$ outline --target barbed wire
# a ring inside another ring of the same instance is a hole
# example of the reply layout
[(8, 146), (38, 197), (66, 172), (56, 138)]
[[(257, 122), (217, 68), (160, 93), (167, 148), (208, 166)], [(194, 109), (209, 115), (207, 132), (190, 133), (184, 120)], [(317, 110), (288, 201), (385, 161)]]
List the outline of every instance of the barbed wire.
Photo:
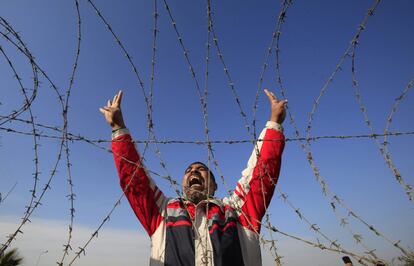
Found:
[[(331, 241), (331, 247), (328, 247), (322, 244), (318, 241), (318, 245), (310, 241), (306, 240), (300, 238), (278, 230), (274, 226), (270, 224), (269, 220), (266, 220), (266, 223), (249, 216), (242, 211), (240, 207), (235, 209), (242, 212), (248, 219), (248, 221), (254, 221), (266, 228), (267, 228), (275, 232), (314, 246), (324, 250), (326, 250), (346, 254), (351, 256), (357, 259), (363, 265), (368, 265), (363, 262), (369, 262), (374, 264), (378, 262), (378, 260), (374, 260), (358, 254), (348, 251), (344, 249), (335, 241)], [(82, 255), (86, 255), (86, 247), (91, 243), (93, 239), (98, 237), (100, 231), (103, 227), (103, 225), (109, 221), (115, 209), (120, 205), (121, 201), (125, 194), (125, 191), (127, 191), (136, 174), (136, 170), (143, 167), (142, 160), (136, 162), (132, 161), (125, 157), (119, 154), (114, 154), (129, 163), (136, 166), (136, 167), (125, 189), (109, 212), (101, 222), (96, 230), (94, 230), (90, 237), (82, 247), (78, 247), (79, 251), (76, 254), (74, 258), (70, 261), (69, 266), (73, 264), (76, 259)], [(173, 183), (168, 177), (162, 176), (148, 169), (146, 169), (150, 172), (159, 176)], [(113, 154), (113, 151), (109, 149), (102, 147), (98, 146), (98, 147), (107, 151)], [(298, 210), (294, 211), (303, 219), (302, 214)], [(318, 231), (316, 227), (312, 224), (313, 230)], [(257, 231), (256, 233), (263, 238)], [(180, 193), (177, 189), (176, 193)], [(274, 243), (274, 239), (273, 241), (270, 243)], [(265, 241), (264, 239), (261, 241)]]
[[(264, 75), (267, 68), (268, 62), (275, 40), (278, 45), (279, 42), (281, 25), (283, 24), (286, 12), (292, 1), (283, 1), (282, 5), (281, 10), (278, 17), (276, 29), (272, 35), (271, 45), (269, 49), (263, 65), (262, 72), (259, 78), (259, 86), (256, 94), (256, 98), (253, 109), (253, 119), (252, 126), (254, 129), (253, 135), (250, 131), (250, 127), (247, 121), (245, 113), (241, 105), (241, 102), (236, 92), (235, 88), (234, 83), (231, 77), (230, 72), (224, 60), (224, 57), (218, 42), (218, 39), (213, 26), (212, 31), (215, 45), (217, 50), (218, 56), (224, 68), (224, 71), (227, 78), (228, 84), (233, 94), (233, 96), (236, 102), (248, 133), (252, 135), (253, 138), (256, 138), (256, 116), (255, 118), (256, 112), (259, 92), (261, 88), (264, 79)], [(278, 253), (271, 231), (269, 229), (270, 239), (271, 239), (270, 246), (270, 251), (274, 251), (274, 258), (276, 265), (281, 265), (281, 257)], [(268, 213), (265, 217), (266, 221), (266, 224), (270, 225), (269, 217)], [(259, 157), (257, 146), (254, 148), (257, 152), (256, 156)], [(265, 199), (265, 195), (263, 195), (263, 200)], [(326, 238), (326, 235), (321, 234)], [(263, 177), (261, 174), (261, 181)], [(278, 51), (279, 47), (276, 48)], [(266, 211), (267, 213), (267, 206)]]
[[(269, 63), (272, 52), (275, 48), (276, 56), (276, 70), (279, 76), (277, 79), (278, 84), (284, 92), (280, 76), (279, 52), (280, 52), (279, 44), (280, 40), (281, 30), (285, 20), (288, 9), (292, 5), (292, 0), (283, 0), (281, 6), (280, 11), (277, 17), (275, 28), (273, 31), (271, 40), (269, 45), (267, 51), (260, 76), (254, 101), (253, 108), (252, 116), (253, 116), (252, 122), (252, 126), (254, 131), (254, 138), (256, 138), (256, 122), (257, 108), (259, 99), (259, 95), (264, 81), (264, 77), (266, 72), (269, 67)], [(282, 96), (286, 99), (285, 95)], [(273, 47), (276, 45), (276, 48)]]
[(313, 119), (316, 112), (321, 99), (332, 82), (337, 73), (342, 69), (342, 65), (346, 58), (350, 57), (350, 53), (352, 50), (353, 44), (358, 42), (359, 39), (362, 32), (365, 28), (368, 20), (374, 13), (381, 0), (375, 0), (373, 5), (370, 7), (363, 20), (359, 25), (357, 31), (353, 37), (351, 41), (345, 51), (340, 58), (334, 70), (326, 82), (323, 86), (318, 96), (314, 102), (312, 109), (309, 115), (308, 123), (306, 129), (306, 133), (309, 137), (312, 127)]
[[(313, 231), (318, 234), (324, 239), (328, 241), (330, 245), (339, 248), (341, 247), (339, 240), (333, 240), (326, 235), (326, 234), (322, 232), (320, 228), (317, 224), (312, 222), (307, 218), (303, 214), (289, 199), (288, 195), (282, 191), (278, 187), (278, 191), (282, 200), (297, 214), (298, 218), (304, 221), (309, 227)], [(362, 236), (353, 232), (349, 227), (345, 228), (349, 229), (353, 237), (357, 244), (361, 244), (365, 250), (365, 253), (372, 257), (373, 260), (380, 261), (387, 265), (391, 265), (383, 259), (379, 259), (375, 253), (375, 249), (371, 249), (362, 242)], [(340, 217), (343, 228), (346, 224), (346, 221)], [(344, 249), (344, 253), (349, 251)]]
[[(315, 223), (311, 222), (303, 213), (300, 209), (295, 206), (289, 199), (288, 195), (279, 188), (277, 189), (283, 202), (287, 204), (297, 215), (299, 219), (303, 221), (308, 225), (310, 230), (314, 232), (330, 243), (330, 246), (333, 246), (342, 251), (341, 253), (350, 254), (350, 252), (342, 247), (338, 240), (332, 240), (326, 233), (322, 232), (320, 227)], [(378, 257), (375, 253), (375, 249), (370, 249), (365, 245), (363, 245), (365, 250), (368, 255), (372, 257), (372, 259), (386, 264), (387, 265), (391, 265), (383, 259), (378, 258)], [(359, 235), (353, 233), (353, 236), (357, 243), (361, 243), (362, 237)], [(350, 255), (359, 260), (360, 258)]]
[[(171, 11), (170, 10), (168, 6), (165, 1), (167, 11), (169, 11), (169, 14), (176, 33), (181, 46), (183, 48), (184, 54), (186, 58), (188, 65), (189, 63), (191, 73), (195, 81), (198, 92), (200, 91), (197, 79), (196, 78), (194, 68), (193, 68), (189, 59), (187, 49), (186, 51), (185, 47), (183, 43), (183, 40), (181, 36), (178, 31), (177, 26), (176, 28), (176, 23), (172, 17)], [(203, 110), (205, 110), (206, 106), (206, 103), (204, 102), (202, 97), (200, 96), (201, 105), (203, 106)], [(206, 120), (206, 116), (204, 114), (204, 120)], [(206, 130), (207, 134), (208, 132), (208, 127)], [(203, 114), (207, 113), (203, 111)]]
[[(245, 123), (246, 126), (247, 120), (245, 119), (244, 112), (241, 106), (241, 103), (239, 99), (235, 90), (234, 84), (230, 75), (230, 72), (224, 60), (223, 54), (218, 43), (218, 39), (214, 31), (214, 27), (212, 27), (212, 31), (215, 45), (217, 49), (218, 55), (222, 64), (230, 87), (233, 93), (236, 102), (239, 108), (241, 116)], [(284, 21), (285, 15), (287, 9), (291, 3), (285, 1), (283, 4), (278, 18), (276, 40), (277, 46), (279, 43), (281, 26)], [(272, 240), (270, 250), (274, 251), (274, 259), (277, 265), (281, 264), (280, 260), (281, 256), (279, 256), (276, 247), (275, 242), (272, 235), (270, 230), (270, 237)], [(268, 215), (266, 215), (266, 223), (270, 224)], [(256, 156), (259, 158), (259, 154), (256, 144), (255, 149), (257, 152)], [(247, 124), (246, 128), (249, 134), (251, 130)], [(260, 76), (259, 81), (261, 82), (264, 80)], [(278, 55), (279, 51), (279, 47), (276, 48)], [(255, 125), (255, 117), (252, 124)], [(261, 173), (260, 177), (261, 181), (263, 177)], [(265, 196), (263, 193), (263, 199), (265, 202)], [(272, 37), (272, 45), (274, 39)], [(266, 66), (266, 62), (265, 60), (264, 66)], [(327, 239), (326, 235), (322, 235)], [(264, 194), (264, 191), (262, 186), (262, 190)], [(253, 136), (255, 137), (255, 131)], [(210, 1), (207, 2), (210, 4)], [(269, 53), (270, 55), (271, 48)], [(273, 37), (275, 36), (273, 33)], [(267, 213), (267, 206), (266, 211)]]
[[(248, 134), (254, 139), (256, 138), (255, 131), (252, 133), (249, 123), (248, 123), (246, 114), (242, 107), (240, 99), (236, 91), (236, 87), (235, 86), (228, 67), (224, 60), (224, 56), (219, 44), (217, 35), (214, 29), (214, 25), (211, 13), (211, 1), (206, 1), (208, 2), (209, 18), (209, 30), (213, 34), (213, 39), (217, 52), (218, 57), (223, 67), (224, 72), (228, 82), (228, 85), (232, 93), (237, 106)], [(282, 257), (277, 250), (276, 241), (273, 237), (271, 230), (268, 230), (269, 235), (271, 240), (270, 248), (269, 249), (277, 266), (281, 265), (281, 259)], [(261, 171), (259, 177), (261, 182), (262, 188), (262, 198), (264, 202), (265, 210), (267, 212), (266, 198), (264, 193), (263, 186), (263, 176)], [(252, 141), (253, 147), (256, 154), (257, 160), (259, 157), (259, 151), (257, 143), (258, 142)], [(229, 196), (231, 196), (231, 191), (229, 190), (224, 178), (224, 175), (220, 174), (222, 181), (228, 192)], [(264, 245), (267, 243), (264, 238), (259, 232), (255, 231), (256, 234)], [(250, 218), (240, 209), (239, 211), (245, 216), (250, 224)], [(266, 223), (270, 225), (269, 215), (265, 215)], [(217, 161), (214, 158), (216, 169), (219, 168)], [(253, 226), (250, 227), (254, 228)], [(211, 143), (208, 144), (211, 145)]]
[[(81, 246), (69, 263), (71, 266), (82, 254), (86, 255), (86, 249), (102, 228), (108, 222), (124, 196), (135, 176), (138, 168), (143, 167), (143, 162), (148, 146), (152, 144), (165, 174), (160, 174), (150, 169), (147, 171), (168, 181), (178, 197), (182, 197), (178, 183), (170, 175), (158, 144), (189, 144), (206, 146), (208, 167), (213, 164), (229, 194), (231, 194), (218, 161), (215, 156), (213, 146), (217, 144), (235, 144), (252, 143), (257, 153), (257, 144), (264, 141), (281, 141), (281, 139), (265, 140), (256, 138), (256, 115), (259, 94), (273, 49), (276, 53), (276, 77), (284, 98), (287, 93), (282, 82), (280, 70), (280, 38), (282, 26), (285, 21), (287, 11), (291, 4), (291, 0), (283, 0), (259, 79), (258, 89), (253, 107), (253, 118), (251, 126), (249, 123), (223, 55), (213, 24), (211, 1), (207, 0), (207, 35), (205, 65), (205, 82), (203, 92), (182, 37), (167, 1), (163, 1), (192, 77), (199, 97), (203, 120), (205, 140), (159, 140), (155, 134), (153, 119), (153, 92), (155, 81), (155, 73), (158, 29), (157, 22), (158, 15), (157, 0), (154, 0), (154, 19), (150, 83), (148, 96), (136, 66), (123, 44), (101, 12), (92, 1), (87, 1), (112, 35), (131, 66), (142, 92), (147, 111), (148, 140), (133, 140), (134, 143), (145, 144), (140, 162), (132, 162), (119, 155), (122, 159), (134, 164), (136, 168), (127, 185), (110, 210), (85, 244)], [(31, 191), (31, 200), (17, 230), (9, 236), (0, 253), (4, 252), (21, 231), (24, 224), (30, 222), (29, 217), (40, 204), (56, 173), (64, 151), (66, 161), (67, 181), (69, 190), (70, 212), (68, 235), (61, 260), (57, 264), (62, 266), (71, 249), (71, 243), (75, 209), (74, 205), (75, 195), (73, 187), (69, 141), (78, 141), (87, 143), (108, 152), (113, 151), (98, 144), (111, 142), (113, 140), (95, 139), (70, 133), (68, 120), (69, 100), (74, 82), (80, 53), (81, 35), (81, 17), (79, 7), (79, 1), (75, 0), (78, 24), (78, 35), (76, 52), (68, 87), (65, 98), (43, 69), (39, 67), (26, 46), (7, 21), (0, 17), (0, 24), (6, 31), (0, 33), (5, 40), (17, 48), (19, 52), (28, 58), (34, 74), (32, 95), (28, 95), (12, 62), (1, 46), (0, 50), (13, 72), (25, 100), (19, 108), (7, 115), (0, 115), (0, 131), (7, 133), (31, 136), (34, 143), (35, 163), (34, 186)], [(337, 203), (346, 209), (349, 215), (362, 223), (377, 235), (391, 243), (408, 257), (410, 253), (399, 245), (400, 241), (391, 241), (347, 206), (337, 195), (329, 190), (326, 181), (320, 176), (319, 169), (316, 165), (310, 147), (310, 142), (328, 139), (342, 140), (349, 139), (374, 139), (386, 161), (390, 161), (393, 166), (389, 165), (398, 181), (399, 172), (395, 172), (387, 146), (389, 136), (407, 136), (414, 135), (414, 131), (389, 131), (389, 126), (399, 104), (413, 85), (414, 80), (410, 81), (400, 97), (396, 99), (387, 121), (384, 133), (376, 133), (371, 126), (371, 134), (347, 135), (311, 136), (312, 123), (320, 100), (347, 57), (352, 57), (352, 69), (353, 85), (357, 91), (356, 98), (361, 99), (355, 73), (355, 52), (360, 33), (364, 30), (368, 17), (372, 15), (381, 0), (377, 0), (369, 10), (347, 50), (341, 58), (335, 70), (323, 87), (310, 113), (305, 137), (301, 136), (289, 108), (288, 113), (291, 123), (294, 127), (295, 137), (286, 138), (286, 142), (299, 140), (317, 180), (321, 186), (325, 196), (332, 197), (330, 203), (335, 213)], [(211, 140), (208, 124), (208, 86), (211, 40), (215, 45), (220, 62), (223, 66), (228, 85), (235, 101), (248, 134), (253, 137), (249, 140)], [(350, 255), (364, 265), (373, 264), (383, 260), (378, 258), (374, 251), (365, 246), (367, 257), (342, 248), (338, 240), (333, 240), (323, 233), (317, 225), (313, 223), (288, 199), (287, 194), (277, 188), (283, 200), (311, 230), (329, 242), (329, 247), (320, 243), (315, 243), (281, 231), (270, 223), (269, 212), (265, 217), (265, 221), (255, 221), (269, 230), (269, 239), (256, 232), (262, 243), (269, 244), (276, 265), (281, 265), (282, 256), (278, 254), (276, 241), (273, 237), (272, 232), (300, 241), (316, 248)], [(62, 127), (40, 124), (32, 113), (31, 106), (35, 99), (39, 85), (38, 72), (44, 77), (56, 93), (62, 109)], [(41, 138), (59, 140), (60, 146), (52, 171), (42, 191), (37, 195), (39, 172), (38, 142)], [(4, 126), (15, 122), (25, 123), (31, 127), (30, 132)], [(360, 100), (360, 107), (367, 124), (370, 125), (365, 106)], [(350, 231), (355, 240), (360, 243), (362, 237)], [(29, 112), (29, 120), (18, 117), (25, 112)], [(208, 250), (205, 246), (204, 261), (208, 261)], [(384, 137), (384, 143), (379, 142), (378, 137)], [(406, 191), (413, 189), (404, 183)], [(57, 133), (43, 132), (39, 128)], [(194, 231), (198, 234), (197, 228), (193, 225)], [(11, 40), (10, 35), (17, 40)], [(250, 217), (243, 213), (250, 221)]]
[[(309, 137), (310, 127), (312, 121), (313, 115), (320, 100), (320, 99), (328, 87), (328, 85), (332, 82), (333, 78), (340, 69), (341, 71), (341, 66), (346, 57), (348, 56), (353, 44), (358, 41), (360, 34), (365, 28), (366, 23), (369, 17), (372, 16), (376, 8), (380, 1), (376, 1), (372, 7), (368, 11), (363, 21), (360, 25), (349, 46), (344, 54), (341, 58), (335, 70), (331, 75), (327, 82), (322, 89), (320, 94), (315, 102), (310, 115), (310, 119), (308, 123), (307, 132), (307, 137)], [(321, 185), (323, 193), (326, 197), (330, 193), (330, 203), (336, 216), (335, 199), (340, 199), (336, 194), (329, 190), (327, 183), (322, 177), (318, 168), (315, 162), (312, 152), (310, 148), (309, 141), (305, 142), (307, 143), (302, 143), (301, 147), (304, 151), (310, 164), (315, 176), (317, 181)], [(280, 72), (279, 53), (280, 50), (279, 45), (279, 37), (276, 42), (276, 78), (281, 89), (282, 96), (286, 98), (286, 91), (283, 85), (281, 76)], [(297, 137), (301, 136), (300, 135), (299, 130), (288, 107), (288, 115), (292, 125), (294, 126), (294, 131)], [(352, 231), (347, 223), (345, 225), (342, 221), (346, 218), (339, 218), (340, 223), (349, 229), (351, 233)], [(353, 211), (346, 205), (346, 210), (355, 214), (355, 211)], [(367, 227), (377, 235), (385, 237), (381, 234), (378, 234), (372, 230), (372, 226)], [(345, 207), (344, 201), (337, 201), (337, 203), (342, 204), (343, 207)], [(358, 238), (358, 243), (361, 243), (361, 238)], [(354, 239), (357, 234), (352, 233)], [(363, 224), (367, 225), (368, 223), (364, 221)], [(405, 254), (403, 250), (402, 247), (400, 250)], [(390, 242), (394, 244), (399, 242)], [(359, 216), (358, 217), (362, 219), (363, 219)]]
[[(414, 79), (413, 79), (409, 81), (407, 85), (404, 89), (400, 96), (395, 99), (393, 106), (389, 115), (387, 119), (386, 124), (384, 131), (384, 134), (387, 134), (389, 132), (389, 128), (393, 120), (393, 117), (397, 110), (397, 109), (408, 93), (411, 88), (413, 87), (414, 83)], [(384, 141), (383, 143), (384, 149), (387, 149), (388, 144), (387, 139), (388, 135), (384, 135)]]
[(31, 209), (34, 203), (36, 196), (36, 191), (38, 184), (40, 172), (39, 167), (39, 160), (38, 158), (39, 154), (38, 149), (39, 145), (37, 139), (35, 135), (36, 131), (35, 120), (32, 110), (30, 101), (28, 97), (25, 89), (22, 83), (22, 80), (16, 70), (16, 69), (10, 59), (1, 46), (0, 47), (0, 51), (6, 60), (13, 72), (14, 76), (18, 83), (22, 94), (23, 94), (25, 104), (23, 105), (28, 107), (26, 108), (22, 108), (27, 110), (29, 114), (29, 119), (31, 126), (31, 131), (33, 138), (34, 146), (33, 151), (34, 149), (34, 157), (35, 171), (33, 174), (34, 183), (33, 181), (33, 188), (28, 192), (31, 192), (31, 198), (29, 203), (27, 207), (27, 211)]
[[(164, 5), (165, 7), (175, 32), (180, 46), (183, 52), (186, 62), (189, 67), (192, 78), (194, 82), (195, 88), (199, 97), (204, 127), (204, 133), (206, 140), (206, 144), (208, 160), (208, 164), (209, 166), (212, 160), (215, 168), (218, 172), (225, 187), (227, 188), (226, 182), (220, 166), (218, 162), (215, 157), (212, 144), (210, 140), (209, 130), (208, 125), (207, 102), (208, 88), (208, 69), (210, 46), (210, 37), (213, 32), (213, 24), (212, 17), (211, 2), (207, 0), (207, 35), (208, 37), (207, 41), (206, 52), (205, 87), (204, 93), (202, 93), (196, 74), (195, 70), (193, 66), (189, 57), (189, 53), (184, 44), (183, 38), (178, 29), (177, 24), (172, 14), (171, 8), (169, 6), (166, 0), (164, 0)], [(207, 249), (207, 238), (204, 244), (200, 240), (203, 250), (203, 256), (201, 260), (205, 263), (212, 260), (209, 254), (213, 254)], [(192, 220), (192, 227), (194, 228), (194, 232), (198, 235), (198, 239), (200, 239), (198, 229), (194, 224)], [(256, 234), (260, 235), (256, 231)], [(208, 201), (207, 204), (208, 207)]]
[[(154, 20), (152, 58), (150, 84), (150, 98), (147, 97), (145, 91), (144, 84), (138, 73), (137, 68), (133, 62), (131, 57), (124, 47), (118, 36), (117, 36), (108, 22), (103, 16), (97, 7), (92, 1), (88, 0), (91, 5), (116, 40), (117, 43), (125, 54), (132, 67), (135, 74), (138, 79), (142, 92), (144, 96), (147, 109), (147, 126), (149, 138), (153, 139), (155, 146), (155, 152), (160, 161), (160, 165), (166, 173), (165, 179), (168, 180), (178, 196), (180, 196), (180, 192), (178, 188), (177, 183), (171, 176), (168, 171), (166, 164), (162, 157), (161, 152), (157, 144), (152, 117), (153, 110), (152, 101), (153, 86), (155, 78), (155, 68), (156, 46), (156, 39), (158, 30), (157, 23), (158, 13), (156, 0), (154, 3), (154, 10), (153, 14)], [(91, 236), (83, 246), (78, 248), (79, 250), (71, 261), (69, 265), (72, 265), (76, 259), (79, 259), (81, 254), (86, 254), (85, 249), (92, 241), (97, 236), (99, 231), (110, 218), (115, 209), (117, 208), (129, 187), (135, 178), (135, 171), (122, 193), (109, 212), (98, 226)], [(148, 147), (147, 143), (145, 144), (140, 163), (141, 165), (143, 160)]]
[[(18, 234), (23, 234), (22, 227), (28, 222), (30, 222), (30, 217), (36, 208), (41, 205), (41, 201), (46, 192), (50, 187), (51, 182), (56, 173), (61, 158), (64, 142), (64, 134), (63, 134), (56, 160), (48, 180), (47, 181), (39, 196), (36, 196), (38, 177), (40, 173), (38, 170), (33, 174), (34, 178), (34, 188), (30, 190), (31, 196), (30, 203), (25, 208), (26, 210), (21, 219), (21, 221), (16, 230), (8, 236), (6, 242), (2, 244), (0, 251), (0, 255), (4, 253), (5, 251), (16, 238)], [(57, 87), (42, 68), (37, 64), (32, 54), (19, 35), (3, 17), (0, 17), (0, 24), (6, 31), (6, 33), (0, 32), (1, 36), (8, 42), (18, 49), (29, 61), (34, 72), (34, 86), (36, 89), (39, 85), (38, 72), (40, 72), (46, 79), (49, 83), (52, 89), (56, 94), (62, 110), (64, 109), (63, 98)], [(12, 112), (11, 116), (2, 123), (12, 120), (29, 108), (32, 102), (30, 104), (26, 101), (22, 112)], [(40, 160), (36, 153), (34, 158), (35, 164)], [(12, 40), (8, 35), (11, 34), (17, 41)], [(33, 119), (31, 119), (32, 128), (35, 127)], [(16, 74), (15, 78), (18, 80), (20, 79)], [(37, 150), (37, 142), (35, 142), (35, 147)], [(36, 130), (32, 133), (36, 134)], [(62, 120), (65, 120), (64, 115)]]
[(69, 81), (69, 85), (66, 94), (65, 105), (63, 113), (64, 115), (64, 124), (63, 128), (64, 136), (67, 173), (68, 176), (67, 179), (69, 189), (69, 193), (67, 196), (70, 202), (69, 210), (70, 216), (70, 221), (68, 227), (68, 237), (66, 243), (62, 246), (64, 247), (63, 252), (62, 258), (56, 263), (60, 266), (64, 266), (63, 265), (65, 258), (68, 254), (69, 249), (72, 250), (71, 244), (73, 228), (74, 224), (74, 213), (75, 215), (74, 201), (76, 196), (74, 192), (73, 185), (73, 180), (71, 172), (70, 151), (69, 147), (68, 134), (68, 120), (69, 100), (74, 83), (79, 58), (80, 54), (80, 49), (82, 36), (81, 25), (81, 18), (79, 6), (79, 1), (75, 0), (75, 5), (77, 17), (77, 29), (78, 31), (76, 52), (71, 74)]
[[(208, 108), (207, 110), (209, 87), (209, 70), (210, 56), (211, 40), (212, 20), (211, 18), (212, 14), (211, 5), (211, 1), (207, 0), (206, 13), (207, 23), (207, 34), (205, 52), (205, 70), (204, 87), (204, 91), (203, 95), (205, 103), (205, 111), (207, 114)], [(204, 240), (200, 241), (204, 249), (203, 256), (204, 262), (208, 263), (212, 261), (211, 257), (212, 251), (208, 250), (208, 240), (209, 234), (205, 234)], [(211, 144), (207, 144), (207, 166), (210, 170), (211, 164), (213, 159), (212, 148)], [(207, 221), (203, 229), (205, 232), (209, 232), (208, 226), (209, 222), (208, 214), (207, 216)], [(210, 194), (210, 186), (209, 182), (211, 182), (211, 177), (209, 176), (207, 187), (208, 187), (207, 192), (208, 196)], [(209, 197), (208, 197), (206, 207), (206, 213), (209, 214)], [(208, 142), (210, 140), (209, 135), (205, 135)], [(206, 119), (206, 126), (208, 123), (207, 116)], [(210, 175), (210, 172), (207, 173)]]
[[(359, 35), (352, 41), (351, 58), (351, 65), (352, 81), (352, 85), (354, 89), (356, 101), (358, 102), (359, 108), (363, 116), (366, 125), (371, 132), (375, 132), (373, 124), (368, 115), (367, 109), (363, 102), (360, 88), (359, 87), (359, 83), (356, 76), (356, 52), (359, 39)], [(374, 138), (375, 143), (379, 150), (387, 165), (392, 172), (397, 182), (402, 186), (410, 201), (413, 202), (413, 189), (412, 185), (407, 184), (403, 178), (399, 170), (396, 166), (388, 149), (384, 149), (382, 143), (376, 138)], [(395, 105), (392, 110), (398, 106), (399, 102), (398, 99)], [(361, 23), (361, 31), (364, 30), (364, 26)], [(408, 90), (403, 92), (402, 96), (403, 98)], [(406, 88), (410, 88), (412, 86), (407, 86)], [(390, 115), (392, 118), (392, 113)], [(387, 123), (386, 129), (388, 125)]]
[[(288, 8), (292, 5), (292, 1), (283, 1), (274, 32), (273, 33), (270, 46), (268, 52), (259, 81), (259, 84), (253, 108), (253, 126), (256, 131), (255, 123), (256, 119), (256, 114), (259, 92), (261, 88), (261, 84), (263, 83), (263, 77), (267, 68), (267, 61), (270, 56), (273, 49), (275, 50), (276, 58), (275, 62), (276, 64), (276, 79), (283, 97), (287, 100), (286, 94), (286, 90), (282, 81), (280, 68), (280, 37), (282, 33), (282, 27), (285, 21)], [(318, 228), (316, 224), (312, 224), (308, 219), (304, 217), (299, 208), (294, 207), (294, 206), (287, 198), (287, 194), (282, 191), (278, 188), (279, 193), (280, 193), (283, 200), (298, 216), (302, 220), (313, 230), (331, 243), (339, 248), (339, 244), (336, 244), (336, 241), (333, 241), (323, 233), (321, 232), (319, 226)], [(292, 125), (293, 125), (296, 136), (301, 142), (303, 138), (300, 137), (299, 131), (294, 120), (290, 110), (287, 105), (287, 111)], [(253, 134), (256, 136), (256, 133)]]
[[(414, 135), (414, 131), (405, 131), (397, 132), (389, 131), (386, 133), (360, 134), (356, 135), (329, 135), (321, 136), (299, 137), (286, 137), (285, 142), (301, 142), (306, 141), (308, 142), (326, 140), (341, 140), (364, 139), (369, 139), (381, 137), (397, 137), (410, 136)], [(138, 139), (134, 139), (133, 142), (137, 144), (149, 144), (153, 143), (162, 144), (188, 144), (205, 145), (209, 143), (214, 144), (243, 144), (250, 143), (280, 141), (280, 139), (269, 139), (265, 140), (260, 138), (254, 140), (240, 139), (218, 140), (212, 140), (208, 141), (202, 140), (176, 140), (172, 139), (156, 140), (146, 139), (148, 140)], [(7, 133), (24, 135), (29, 136), (34, 136), (42, 138), (46, 138), (59, 140), (63, 138), (55, 135), (50, 135), (37, 131), (35, 133), (16, 130), (12, 128), (0, 127), (0, 130)], [(79, 134), (69, 133), (67, 139), (71, 141), (81, 141), (91, 143), (109, 143), (113, 141), (109, 139), (94, 139), (83, 136)], [(61, 131), (57, 128), (53, 129), (57, 131)], [(41, 125), (40, 123), (35, 125)]]
[[(286, 90), (282, 81), (281, 73), (280, 60), (280, 37), (282, 33), (282, 26), (285, 21), (286, 15), (288, 9), (292, 3), (292, 1), (283, 1), (280, 13), (279, 12), (278, 20), (276, 24), (276, 28), (272, 36), (272, 39), (264, 66), (261, 75), (259, 79), (259, 84), (253, 109), (253, 125), (255, 129), (255, 126), (256, 112), (259, 93), (263, 79), (264, 74), (267, 68), (267, 62), (272, 50), (275, 49), (276, 53), (276, 79), (283, 97), (286, 99)], [(321, 233), (319, 228), (314, 224), (310, 223), (308, 219), (304, 218), (299, 208), (294, 207), (294, 206), (287, 198), (287, 194), (283, 192), (278, 187), (278, 190), (284, 202), (297, 214), (300, 219), (305, 221), (311, 229), (318, 233), (320, 233), (322, 237), (332, 243), (336, 243), (329, 239), (325, 234)], [(292, 125), (293, 125), (295, 134), (301, 142), (303, 138), (300, 138), (299, 130), (296, 124), (290, 111), (289, 107), (287, 107), (287, 111)], [(376, 257), (372, 250), (370, 254)], [(368, 252), (370, 250), (364, 246), (364, 247)], [(352, 233), (353, 237), (357, 234)]]
[(289, 238), (303, 243), (312, 246), (310, 247), (318, 248), (322, 250), (330, 251), (335, 252), (341, 254), (345, 254), (357, 259), (359, 263), (363, 265), (367, 265), (367, 263), (369, 263), (373, 265), (377, 265), (378, 261), (368, 258), (362, 255), (357, 254), (353, 252), (345, 251), (344, 250), (337, 247), (335, 245), (331, 246), (327, 246), (323, 244), (318, 240), (316, 243), (305, 239), (286, 232), (280, 230), (274, 226), (273, 225), (270, 229), (277, 233)]

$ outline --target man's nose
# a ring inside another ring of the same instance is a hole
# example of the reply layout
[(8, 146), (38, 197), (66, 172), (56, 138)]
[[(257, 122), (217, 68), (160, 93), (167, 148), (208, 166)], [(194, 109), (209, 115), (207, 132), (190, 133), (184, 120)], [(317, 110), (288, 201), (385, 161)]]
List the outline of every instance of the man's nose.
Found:
[(191, 172), (191, 174), (195, 173), (199, 174), (200, 173), (197, 169), (193, 169), (189, 172)]

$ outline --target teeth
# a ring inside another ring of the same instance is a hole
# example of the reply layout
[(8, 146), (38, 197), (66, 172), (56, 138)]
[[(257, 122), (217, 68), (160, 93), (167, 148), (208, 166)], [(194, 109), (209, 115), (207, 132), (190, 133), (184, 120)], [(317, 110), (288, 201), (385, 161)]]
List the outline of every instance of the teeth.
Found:
[(203, 183), (197, 178), (199, 177), (193, 177), (192, 179), (191, 177), (189, 184), (190, 186), (195, 185), (200, 185)]

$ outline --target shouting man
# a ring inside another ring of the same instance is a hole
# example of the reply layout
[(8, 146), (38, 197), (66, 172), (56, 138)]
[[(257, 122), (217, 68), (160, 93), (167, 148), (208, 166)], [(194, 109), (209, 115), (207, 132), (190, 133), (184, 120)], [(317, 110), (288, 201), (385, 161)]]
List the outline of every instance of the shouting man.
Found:
[(217, 188), (217, 184), (213, 174), (203, 162), (194, 162), (185, 169), (182, 181), (183, 198), (168, 198), (156, 185), (145, 168), (136, 149), (128, 130), (125, 125), (121, 109), (122, 92), (121, 91), (100, 110), (104, 115), (106, 120), (112, 128), (112, 149), (122, 188), (135, 214), (151, 238), (151, 248), (150, 265), (187, 266), (193, 265), (224, 266), (228, 265), (239, 266), (254, 266), (261, 265), (261, 256), (259, 240), (262, 219), (273, 195), (280, 171), (282, 154), (284, 147), (284, 138), (282, 124), (284, 120), (287, 100), (278, 100), (272, 92), (265, 90), (271, 106), (271, 114), (270, 119), (261, 133), (253, 151), (233, 193), (227, 197), (221, 199), (213, 197)]

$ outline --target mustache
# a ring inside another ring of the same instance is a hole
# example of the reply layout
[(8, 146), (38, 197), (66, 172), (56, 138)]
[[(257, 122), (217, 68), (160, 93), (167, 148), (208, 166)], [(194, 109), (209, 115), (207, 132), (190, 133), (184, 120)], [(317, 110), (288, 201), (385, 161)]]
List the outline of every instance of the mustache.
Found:
[(199, 178), (202, 178), (201, 173), (197, 171), (193, 172), (190, 176), (190, 178), (193, 176), (195, 176)]

